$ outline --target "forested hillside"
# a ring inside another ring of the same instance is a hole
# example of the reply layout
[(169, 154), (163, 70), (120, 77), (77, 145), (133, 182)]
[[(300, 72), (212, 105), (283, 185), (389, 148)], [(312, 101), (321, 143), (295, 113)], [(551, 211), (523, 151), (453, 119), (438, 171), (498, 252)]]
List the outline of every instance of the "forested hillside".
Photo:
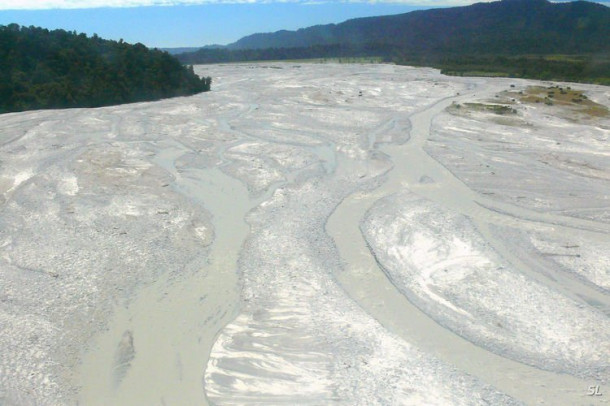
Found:
[(552, 3), (546, 0), (503, 0), (487, 3), (478, 3), (468, 6), (425, 10), (395, 15), (354, 19), (338, 24), (320, 25), (294, 31), (281, 31), (247, 36), (228, 46), (229, 49), (252, 49), (306, 47), (318, 45), (349, 44), (353, 45), (382, 44), (410, 52), (437, 53), (441, 52), (460, 53), (508, 53), (512, 54), (539, 53), (568, 53), (597, 52), (610, 49), (610, 8), (600, 4), (584, 1), (561, 3)]
[(201, 49), (193, 53), (177, 55), (184, 63), (206, 63), (247, 60), (365, 57), (379, 57), (395, 63), (438, 67), (450, 74), (481, 74), (592, 82), (610, 84), (610, 8), (600, 4), (584, 1), (553, 3), (546, 0), (503, 0), (460, 7), (418, 11), (397, 15), (353, 19), (340, 24), (320, 25), (294, 31), (285, 31), (247, 36), (223, 49)]
[(149, 49), (140, 43), (133, 45), (120, 41), (112, 41), (61, 30), (51, 31), (41, 28), (12, 25), (0, 26), (0, 113), (35, 109), (81, 107), (95, 107), (188, 95), (210, 90), (211, 78), (198, 78), (191, 68), (185, 67), (176, 59), (165, 52)]

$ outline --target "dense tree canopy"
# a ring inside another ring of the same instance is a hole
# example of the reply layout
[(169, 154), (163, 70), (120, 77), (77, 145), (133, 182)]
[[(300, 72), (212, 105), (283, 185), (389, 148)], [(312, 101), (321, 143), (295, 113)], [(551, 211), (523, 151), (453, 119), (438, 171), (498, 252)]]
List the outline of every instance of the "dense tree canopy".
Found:
[(141, 44), (130, 45), (122, 41), (112, 41), (61, 30), (50, 31), (46, 29), (33, 27), (21, 27), (16, 24), (0, 27), (0, 113), (33, 109), (79, 107), (94, 107), (140, 101), (147, 101), (176, 96), (188, 95), (210, 90), (211, 78), (199, 78), (193, 71), (192, 67), (187, 68), (167, 53), (157, 50), (150, 50)]

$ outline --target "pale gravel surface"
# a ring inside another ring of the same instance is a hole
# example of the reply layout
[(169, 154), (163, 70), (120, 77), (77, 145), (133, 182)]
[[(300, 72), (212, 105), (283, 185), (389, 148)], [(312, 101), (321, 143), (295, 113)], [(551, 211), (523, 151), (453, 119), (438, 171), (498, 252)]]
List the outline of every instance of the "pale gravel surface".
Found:
[[(514, 82), (507, 79), (444, 78), (436, 70), (377, 65), (268, 64), (205, 65), (196, 71), (214, 77), (214, 91), (193, 97), (96, 109), (30, 112), (1, 116), (0, 135), (0, 405), (39, 405), (264, 404), (457, 404), (543, 404), (546, 397), (556, 404), (602, 404), (608, 397), (586, 397), (589, 384), (607, 392), (608, 356), (608, 119), (562, 118), (562, 110), (522, 105), (510, 126), (489, 115), (460, 116), (433, 106), (441, 100), (486, 100)], [(365, 271), (380, 276), (385, 270), (395, 286), (383, 281), (356, 287), (341, 275), (359, 259), (342, 248), (350, 238), (326, 229), (329, 217), (350, 211), (342, 202), (361, 199), (369, 211), (361, 226), (373, 252), (362, 242), (350, 249), (383, 264)], [(389, 302), (382, 318), (359, 291), (380, 299), (403, 295), (446, 329), (444, 347), (465, 349), (461, 361), (420, 343), (426, 332), (410, 333), (391, 326), (415, 316), (412, 310)], [(608, 106), (608, 91), (601, 87), (583, 85), (592, 99)], [(491, 366), (498, 354), (516, 361), (500, 374)], [(463, 346), (463, 337), (479, 346)], [(414, 126), (414, 114), (424, 114)]]
[[(610, 223), (608, 207), (610, 203), (610, 116), (596, 118), (573, 114), (570, 110), (559, 106), (534, 105), (517, 102), (509, 106), (517, 110), (517, 115), (501, 116), (492, 113), (454, 114), (446, 112), (435, 119), (430, 140), (426, 150), (475, 191), (519, 207), (602, 222)], [(608, 106), (608, 92), (605, 87), (592, 87), (583, 85), (577, 88), (590, 89), (587, 94)], [(487, 97), (473, 100), (480, 103), (498, 102)], [(526, 82), (511, 90), (516, 91), (526, 88)]]
[[(554, 270), (573, 276), (583, 283), (587, 284), (607, 295), (610, 290), (610, 240), (602, 238), (595, 234), (591, 235), (580, 230), (572, 230), (568, 233), (557, 232), (551, 227), (538, 227), (534, 226), (527, 229), (520, 229), (504, 227), (499, 227), (493, 230), (497, 236), (504, 235), (507, 244), (534, 268), (538, 268), (542, 273)], [(606, 303), (597, 303), (602, 312), (610, 316), (610, 306)]]
[(474, 342), (495, 352), (541, 368), (553, 370), (596, 380), (606, 380), (609, 374), (608, 355), (610, 351), (610, 330), (607, 325), (607, 317), (593, 308), (567, 298), (557, 292), (518, 272), (487, 243), (467, 217), (448, 211), (441, 206), (408, 193), (401, 193), (381, 201), (370, 211), (362, 229), (373, 251), (395, 285), (419, 307), (441, 324)]
[[(103, 328), (115, 305), (129, 301), (140, 285), (149, 284), (162, 273), (180, 272), (185, 267), (205, 260), (206, 247), (212, 240), (210, 219), (207, 213), (167, 187), (171, 178), (148, 161), (154, 150), (154, 140), (134, 144), (108, 138), (113, 122), (112, 117), (95, 110), (87, 114), (77, 110), (71, 111), (12, 114), (3, 116), (3, 127), (15, 130), (2, 133), (4, 142), (14, 135), (20, 138), (4, 145), (1, 154), (4, 203), (1, 208), (0, 225), (2, 286), (0, 292), (0, 320), (2, 332), (0, 339), (0, 389), (8, 404), (64, 404), (74, 397), (76, 390), (68, 384), (80, 357), (80, 352), (92, 335)], [(28, 124), (23, 130), (17, 126), (24, 121)]]
[[(337, 181), (306, 181), (276, 192), (273, 198), (248, 216), (253, 232), (244, 249), (240, 269), (244, 276), (243, 306), (241, 315), (226, 327), (213, 348), (206, 374), (206, 391), (213, 404), (343, 404), (347, 405), (496, 404), (517, 404), (513, 400), (424, 354), (388, 332), (347, 297), (332, 278), (332, 274), (341, 268), (332, 242), (323, 231), (326, 217), (359, 177), (339, 171)], [(294, 213), (307, 207), (306, 224), (294, 218)]]

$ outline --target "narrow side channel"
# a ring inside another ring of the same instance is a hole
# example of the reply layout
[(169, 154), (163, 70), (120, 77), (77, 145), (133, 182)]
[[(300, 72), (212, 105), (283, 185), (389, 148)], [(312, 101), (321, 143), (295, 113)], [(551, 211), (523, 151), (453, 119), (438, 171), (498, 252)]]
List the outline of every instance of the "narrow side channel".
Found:
[[(394, 165), (388, 176), (388, 180), (379, 188), (369, 193), (358, 192), (345, 199), (336, 209), (326, 224), (326, 230), (334, 240), (344, 264), (343, 271), (336, 276), (342, 287), (363, 309), (388, 329), (421, 349), (494, 386), (499, 390), (528, 404), (582, 404), (585, 400), (586, 390), (591, 383), (569, 376), (544, 371), (498, 356), (475, 345), (439, 325), (407, 300), (388, 279), (370, 252), (360, 230), (360, 224), (366, 213), (378, 200), (403, 188), (409, 188), (414, 192), (436, 201), (451, 202), (449, 207), (470, 215), (487, 220), (498, 218), (499, 214), (481, 208), (473, 198), (477, 194), (451, 175), (449, 171), (423, 151), (433, 118), (453, 102), (469, 96), (464, 95), (438, 102), (429, 108), (412, 116), (412, 139), (402, 146), (390, 145), (381, 148), (390, 158)], [(434, 184), (420, 184), (419, 180), (424, 176), (434, 179)], [(476, 91), (493, 93), (498, 89), (487, 87)]]
[[(250, 200), (246, 186), (216, 168), (208, 170), (191, 169), (180, 173), (174, 167), (175, 160), (185, 152), (178, 143), (160, 151), (154, 162), (175, 176), (173, 187), (190, 199), (203, 205), (211, 214), (214, 227), (214, 240), (206, 263), (193, 264), (180, 275), (165, 275), (151, 286), (142, 290), (128, 307), (118, 307), (106, 332), (98, 337), (95, 345), (83, 359), (80, 375), (82, 381), (80, 403), (88, 405), (208, 405), (203, 386), (203, 377), (210, 350), (219, 331), (237, 315), (239, 304), (239, 289), (236, 263), (243, 242), (249, 230), (243, 216), (257, 203)], [(123, 371), (117, 371), (116, 357), (123, 351), (128, 359)]]

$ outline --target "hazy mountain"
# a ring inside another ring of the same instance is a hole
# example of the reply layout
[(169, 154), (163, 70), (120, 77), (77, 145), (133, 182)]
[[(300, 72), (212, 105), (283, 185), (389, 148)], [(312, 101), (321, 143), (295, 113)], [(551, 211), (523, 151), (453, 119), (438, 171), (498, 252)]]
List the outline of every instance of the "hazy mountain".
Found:
[(340, 24), (319, 25), (294, 31), (280, 31), (273, 33), (249, 35), (227, 47), (236, 50), (244, 49), (289, 48), (339, 44), (355, 46), (370, 44), (381, 44), (409, 52), (464, 52), (541, 53), (569, 53), (596, 52), (610, 49), (610, 8), (599, 4), (583, 1), (564, 3), (554, 3), (544, 0), (504, 0), (490, 3), (479, 3), (463, 7), (417, 11), (398, 15), (352, 19)]
[(326, 58), (367, 58), (374, 57), (400, 64), (438, 67), (447, 74), (504, 76), (590, 82), (610, 85), (610, 8), (600, 4), (582, 1), (555, 4), (545, 0), (504, 0), (490, 3), (480, 3), (462, 7), (418, 11), (397, 15), (353, 19), (340, 24), (320, 25), (293, 31), (279, 31), (274, 33), (249, 35), (224, 48), (206, 49), (178, 55), (181, 62), (190, 64), (245, 61)]
[(174, 48), (159, 48), (159, 50), (169, 53), (171, 55), (175, 55), (183, 53), (192, 52), (194, 52), (200, 49), (200, 47), (176, 47)]
[(201, 47), (177, 47), (163, 48), (159, 48), (160, 50), (168, 53), (171, 55), (176, 55), (184, 53), (194, 52), (200, 49), (219, 49), (226, 48), (226, 46), (224, 45), (212, 44), (214, 45), (208, 45)]

